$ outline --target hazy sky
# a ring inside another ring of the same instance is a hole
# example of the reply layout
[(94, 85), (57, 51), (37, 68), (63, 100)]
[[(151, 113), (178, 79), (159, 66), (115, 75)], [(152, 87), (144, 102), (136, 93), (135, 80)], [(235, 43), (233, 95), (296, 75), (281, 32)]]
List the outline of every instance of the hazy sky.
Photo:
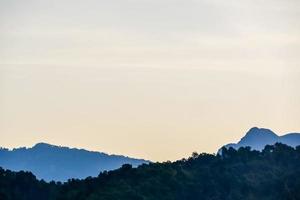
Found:
[(253, 126), (270, 128), (279, 134), (300, 131), (300, 0), (294, 0), (112, 0), (87, 0), (83, 1), (67, 0), (48, 1), (32, 0), (0, 0), (0, 146), (9, 147), (29, 146), (42, 141), (60, 145), (83, 148), (156, 160), (173, 160), (189, 156), (193, 151), (204, 152), (215, 152), (222, 144), (234, 142), (244, 135), (247, 130)]

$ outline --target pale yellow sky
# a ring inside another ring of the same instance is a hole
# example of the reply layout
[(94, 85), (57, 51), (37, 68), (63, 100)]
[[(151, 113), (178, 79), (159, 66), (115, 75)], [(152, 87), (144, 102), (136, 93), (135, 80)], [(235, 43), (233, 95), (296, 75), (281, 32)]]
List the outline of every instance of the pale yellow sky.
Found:
[(279, 134), (300, 131), (300, 2), (296, 0), (247, 0), (243, 1), (231, 0), (226, 1), (216, 0), (119, 0), (103, 1), (89, 0), (85, 1), (63, 0), (58, 1), (18, 0), (0, 1), (0, 131), (1, 137), (0, 146), (9, 147), (29, 146), (41, 141), (59, 145), (83, 148), (161, 161), (166, 160), (174, 160), (189, 156), (193, 151), (204, 152), (214, 152), (224, 144), (237, 141), (251, 126), (268, 127)]

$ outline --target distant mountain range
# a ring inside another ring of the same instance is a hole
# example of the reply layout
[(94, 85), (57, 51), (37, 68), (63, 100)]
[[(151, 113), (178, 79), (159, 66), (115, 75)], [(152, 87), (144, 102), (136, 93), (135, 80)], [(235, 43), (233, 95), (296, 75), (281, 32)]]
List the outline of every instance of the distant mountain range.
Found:
[(150, 162), (142, 159), (136, 159), (118, 155), (109, 155), (104, 153), (88, 151), (83, 149), (70, 148), (57, 146), (44, 143), (39, 143), (31, 148), (19, 148), (11, 150), (0, 148), (0, 166), (4, 168), (16, 171), (24, 170), (25, 171), (30, 171), (36, 175), (40, 179), (47, 181), (55, 180), (64, 182), (65, 181), (72, 178), (85, 178), (89, 176), (97, 176), (101, 171), (117, 169), (124, 164), (130, 164), (135, 167), (143, 163), (147, 163)]
[[(266, 145), (272, 145), (276, 143), (281, 143), (294, 147), (300, 145), (300, 133), (290, 133), (280, 136), (279, 136), (269, 129), (261, 128), (254, 127), (249, 130), (243, 138), (237, 143), (231, 143), (224, 146), (224, 147), (228, 148), (232, 147), (235, 149), (248, 146), (252, 149), (261, 151)], [(219, 152), (220, 154), (220, 149)]]
[(266, 148), (264, 152), (252, 151), (248, 148), (238, 151), (234, 150), (224, 151), (222, 156), (204, 153), (200, 154), (193, 154), (191, 157), (173, 162), (155, 163), (146, 164), (135, 168), (127, 164), (118, 169), (101, 174), (94, 178), (89, 178), (82, 180), (72, 180), (63, 184), (47, 183), (36, 180), (35, 176), (29, 172), (13, 172), (9, 170), (4, 170), (0, 168), (0, 200), (300, 200), (300, 148), (293, 148), (283, 144), (278, 143), (268, 148)]
[[(30, 148), (19, 148), (11, 150), (0, 148), (0, 167), (16, 171), (24, 170), (25, 171), (29, 171), (35, 174), (38, 179), (43, 179), (47, 181), (55, 180), (64, 182), (72, 178), (76, 178), (81, 179), (89, 176), (96, 177), (101, 171), (108, 170), (113, 170), (119, 168), (124, 164), (130, 164), (135, 167), (144, 163), (150, 163), (147, 160), (131, 158), (118, 155), (109, 155), (104, 153), (89, 151), (82, 149), (71, 148), (52, 145), (45, 143), (39, 143)], [(231, 143), (223, 146), (227, 148), (232, 147), (235, 149), (248, 146), (255, 150), (262, 150), (267, 145), (272, 145), (276, 143), (282, 143), (294, 147), (300, 144), (300, 133), (291, 133), (281, 136), (276, 135), (274, 132), (268, 129), (255, 127), (250, 129), (242, 139), (237, 143)], [(221, 153), (220, 149), (217, 153)]]

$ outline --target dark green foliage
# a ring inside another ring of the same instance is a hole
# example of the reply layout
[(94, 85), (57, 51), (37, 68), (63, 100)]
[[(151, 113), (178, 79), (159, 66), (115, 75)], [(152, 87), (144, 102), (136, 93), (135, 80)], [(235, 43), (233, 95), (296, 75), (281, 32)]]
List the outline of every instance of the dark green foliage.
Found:
[(13, 172), (9, 170), (4, 170), (0, 167), (0, 200), (33, 200), (37, 199), (50, 200), (54, 200), (58, 193), (58, 186), (54, 182), (48, 183), (42, 180), (38, 181), (35, 176), (31, 173), (22, 171), (18, 172)]
[(143, 164), (137, 168), (132, 168), (132, 166), (127, 164), (116, 170), (100, 173), (98, 177), (94, 178), (89, 177), (83, 180), (79, 180), (73, 179), (64, 184), (56, 183), (46, 183), (42, 181), (37, 181), (31, 173), (23, 172), (15, 172), (0, 170), (0, 200), (103, 200), (199, 200), (255, 200), (259, 199), (270, 200), (296, 200), (300, 199), (300, 147), (294, 148), (281, 144), (276, 144), (273, 146), (266, 146), (262, 152), (252, 151), (248, 147), (235, 150), (233, 148), (223, 149), (222, 155), (199, 154), (193, 153), (192, 157), (171, 163), (172, 162)]

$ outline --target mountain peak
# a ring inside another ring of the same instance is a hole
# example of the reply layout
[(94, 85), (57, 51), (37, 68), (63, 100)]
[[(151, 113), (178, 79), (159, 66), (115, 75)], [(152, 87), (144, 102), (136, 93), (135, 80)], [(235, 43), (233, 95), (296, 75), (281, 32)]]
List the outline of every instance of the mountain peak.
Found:
[(52, 145), (47, 143), (41, 142), (36, 144), (31, 148), (50, 148), (54, 146)]
[(245, 137), (251, 137), (255, 136), (253, 137), (264, 135), (273, 137), (277, 137), (277, 136), (272, 130), (264, 128), (252, 127), (254, 128), (252, 128), (246, 133)]
[(238, 144), (242, 146), (251, 146), (255, 148), (256, 149), (260, 149), (264, 147), (265, 145), (266, 144), (271, 143), (275, 143), (278, 137), (274, 132), (269, 129), (253, 127), (253, 128), (250, 129), (243, 138), (242, 137)]
[(241, 138), (241, 140), (237, 143), (231, 143), (223, 146), (227, 148), (232, 147), (236, 149), (241, 148), (239, 147), (244, 147), (248, 146), (255, 150), (261, 150), (267, 145), (272, 145), (278, 142), (281, 143), (286, 144), (293, 147), (300, 145), (300, 133), (292, 133), (281, 136), (279, 136), (272, 131), (272, 130), (264, 128), (253, 127), (247, 132), (245, 136)]

